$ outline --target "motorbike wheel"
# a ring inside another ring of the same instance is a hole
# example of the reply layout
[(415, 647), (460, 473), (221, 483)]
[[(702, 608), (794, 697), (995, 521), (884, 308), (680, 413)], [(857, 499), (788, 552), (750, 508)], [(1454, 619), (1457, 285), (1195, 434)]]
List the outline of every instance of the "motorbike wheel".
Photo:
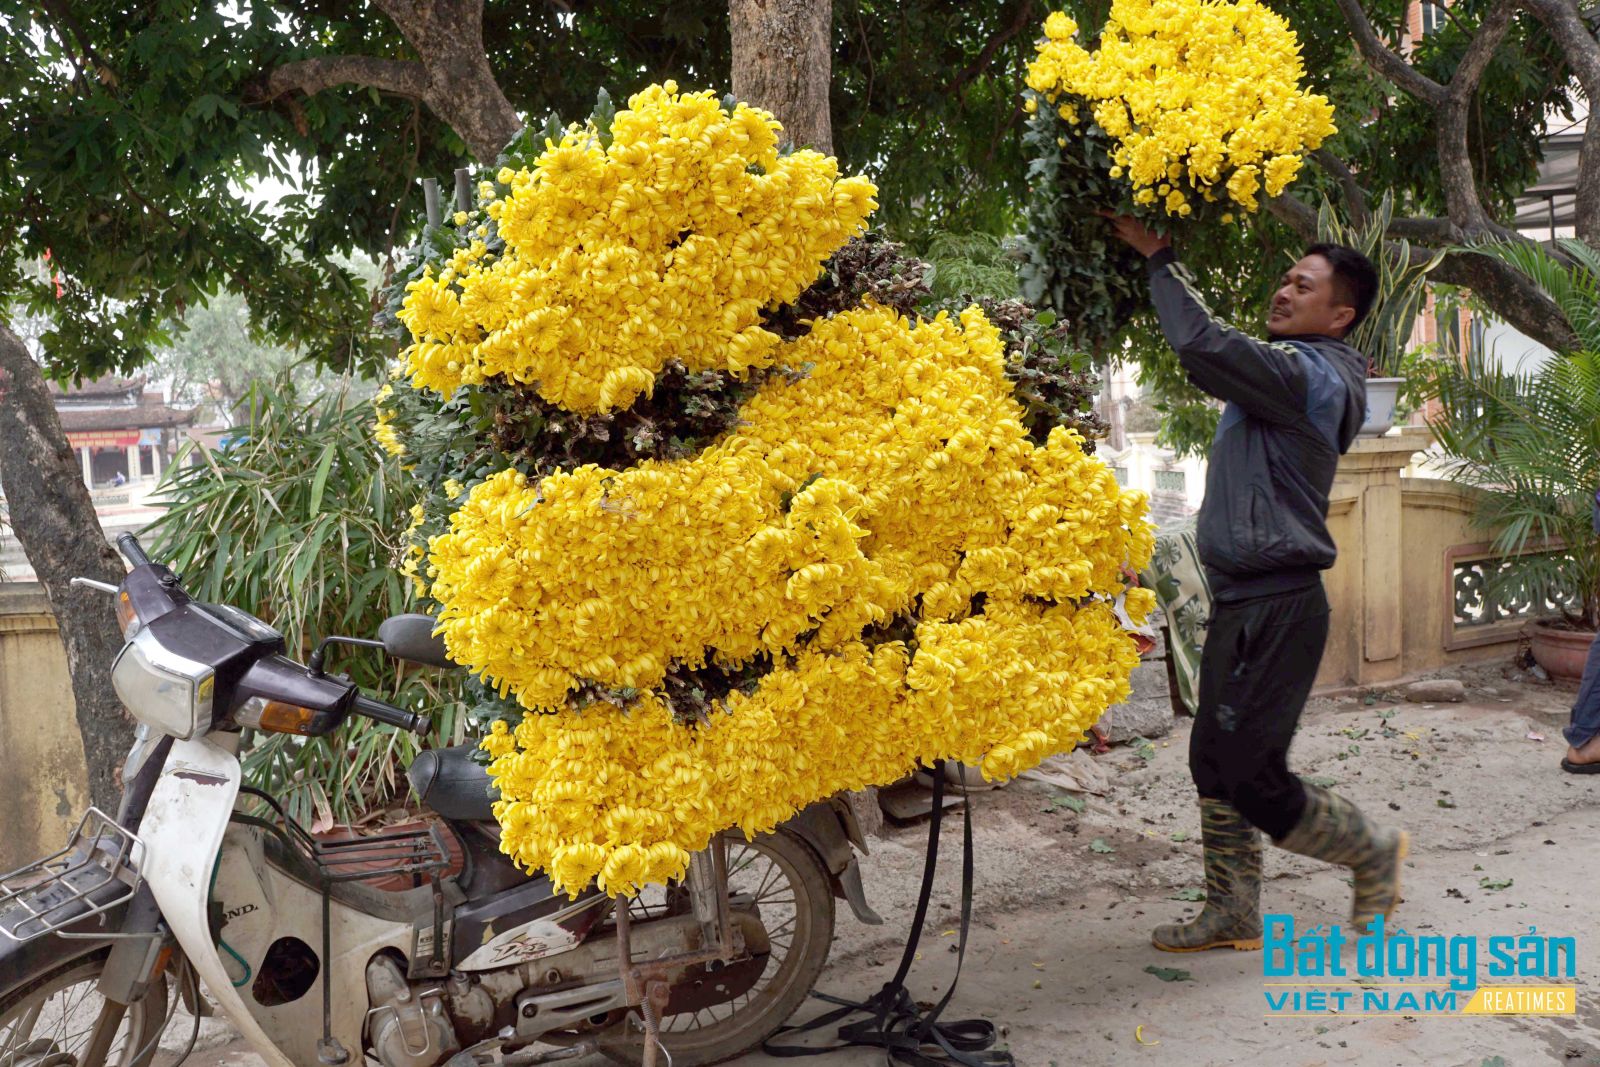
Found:
[[(771, 949), (765, 970), (749, 991), (727, 1003), (660, 1019), (661, 1040), (676, 1067), (702, 1067), (728, 1060), (759, 1045), (782, 1025), (809, 995), (826, 961), (832, 940), (835, 912), (830, 880), (824, 867), (810, 847), (790, 833), (781, 830), (749, 841), (730, 839), (727, 844), (730, 894), (734, 911), (755, 911), (766, 931)], [(623, 1022), (600, 1037), (601, 1052), (618, 1063), (638, 1064), (643, 1056), (643, 1022), (635, 1008)], [(681, 899), (671, 891), (652, 886), (654, 893), (641, 893), (633, 902), (630, 916), (638, 923)]]
[(109, 951), (104, 949), (56, 966), (0, 998), (0, 1067), (146, 1067), (159, 1051), (157, 1038), (167, 1022), (167, 982), (156, 980), (143, 1000), (129, 1006), (105, 1057), (86, 1060), (84, 1056), (104, 1001), (96, 989)]

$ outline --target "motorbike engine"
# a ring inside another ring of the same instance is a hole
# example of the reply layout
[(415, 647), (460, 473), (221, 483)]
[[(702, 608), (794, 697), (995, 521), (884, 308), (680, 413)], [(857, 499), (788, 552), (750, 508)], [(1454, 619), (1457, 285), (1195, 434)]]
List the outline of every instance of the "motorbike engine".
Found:
[(407, 982), (403, 968), (392, 957), (379, 955), (368, 964), (366, 974), (370, 1005), (368, 1043), (377, 1059), (386, 1067), (430, 1067), (443, 1061), (460, 1048), (459, 1040), (444, 1006), (444, 991), (439, 988), (418, 989)]

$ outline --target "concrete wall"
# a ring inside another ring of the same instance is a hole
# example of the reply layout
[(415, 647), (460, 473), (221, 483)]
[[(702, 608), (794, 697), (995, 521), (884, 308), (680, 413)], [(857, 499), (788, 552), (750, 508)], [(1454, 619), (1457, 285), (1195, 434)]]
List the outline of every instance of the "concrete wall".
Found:
[(1323, 689), (1383, 684), (1456, 665), (1509, 658), (1514, 652), (1528, 616), (1522, 615), (1476, 624), (1456, 618), (1456, 574), (1458, 567), (1491, 558), (1485, 533), (1472, 525), (1470, 492), (1457, 484), (1436, 479), (1404, 477), (1402, 473), (1431, 439), (1426, 428), (1405, 428), (1384, 437), (1360, 438), (1342, 460), (1330, 498), (1329, 527), (1340, 554), (1325, 580), (1332, 610), (1329, 641), (1316, 684)]
[(83, 749), (77, 728), (65, 654), (47, 596), (39, 584), (4, 583), (0, 585), (0, 749), (6, 766), (5, 785), (0, 790), (0, 872), (8, 871), (60, 848), (88, 805)]

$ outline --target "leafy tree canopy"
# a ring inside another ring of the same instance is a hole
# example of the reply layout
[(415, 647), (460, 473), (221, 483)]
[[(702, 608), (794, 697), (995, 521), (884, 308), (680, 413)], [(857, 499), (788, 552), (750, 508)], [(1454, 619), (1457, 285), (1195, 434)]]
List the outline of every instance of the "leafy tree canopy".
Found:
[[(42, 341), (55, 373), (70, 375), (129, 369), (147, 359), (165, 324), (226, 289), (246, 298), (257, 337), (299, 346), (335, 366), (376, 358), (389, 342), (373, 336), (369, 290), (338, 258), (359, 249), (378, 256), (410, 239), (421, 216), (420, 176), (443, 176), (469, 160), (466, 141), (427, 106), (377, 77), (332, 84), (314, 93), (269, 91), (268, 76), (294, 61), (343, 56), (410, 66), (419, 55), (383, 5), (164, 2), (133, 8), (100, 0), (32, 5), (0, 0), (0, 95), (11, 123), (0, 150), (0, 240), (11, 253), (0, 272), (0, 295), (52, 322)], [(978, 5), (929, 0), (836, 0), (833, 12), (833, 119), (835, 147), (846, 168), (871, 174), (881, 185), (879, 222), (891, 234), (923, 248), (936, 231), (1016, 233), (1030, 196), (1019, 94), (1047, 4), (1037, 0)], [(731, 59), (726, 4), (705, 0), (567, 5), (492, 0), (483, 8), (483, 39), (492, 73), (520, 115), (584, 115), (603, 86), (621, 96), (655, 79), (726, 89)], [(1327, 150), (1328, 170), (1309, 169), (1297, 195), (1394, 192), (1400, 213), (1439, 215), (1444, 207), (1431, 107), (1396, 90), (1358, 55), (1345, 14), (1328, 0), (1270, 0), (1300, 31), (1311, 81), (1334, 100), (1341, 132)], [(1542, 116), (1570, 112), (1573, 97), (1561, 53), (1540, 21), (1518, 16), (1484, 75), (1471, 115), (1482, 200), (1500, 216), (1536, 173)], [(1215, 282), (1219, 310), (1248, 319), (1301, 235), (1265, 217), (1236, 239), (1203, 241), (1188, 254)], [(1411, 57), (1417, 71), (1447, 81), (1494, 0), (1461, 0)], [(1130, 332), (1152, 378), (1181, 382), (1145, 318)], [(263, 177), (304, 185), (272, 210), (247, 198), (244, 189)], [(1367, 0), (1363, 9), (1378, 32), (1393, 40), (1404, 0)], [(60, 296), (50, 278), (19, 269), (48, 255), (62, 268)], [(1109, 0), (1074, 0), (1084, 26), (1100, 24)]]

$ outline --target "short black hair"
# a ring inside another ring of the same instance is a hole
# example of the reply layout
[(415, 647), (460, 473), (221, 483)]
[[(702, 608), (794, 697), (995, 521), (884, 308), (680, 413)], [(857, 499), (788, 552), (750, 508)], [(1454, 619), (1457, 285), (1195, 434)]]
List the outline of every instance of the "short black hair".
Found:
[(1318, 255), (1326, 260), (1332, 268), (1336, 293), (1340, 300), (1354, 309), (1355, 315), (1346, 330), (1347, 334), (1358, 327), (1371, 310), (1378, 290), (1378, 273), (1370, 259), (1358, 250), (1340, 244), (1323, 242), (1311, 245), (1304, 251), (1304, 256)]

